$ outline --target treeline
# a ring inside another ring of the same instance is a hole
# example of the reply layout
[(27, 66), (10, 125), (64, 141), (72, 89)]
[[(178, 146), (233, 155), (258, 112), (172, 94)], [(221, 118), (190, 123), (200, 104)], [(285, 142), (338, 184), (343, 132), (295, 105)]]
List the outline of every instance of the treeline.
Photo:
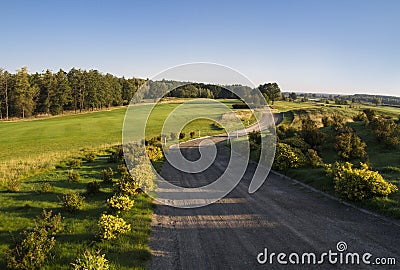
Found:
[(39, 73), (29, 74), (27, 68), (23, 67), (14, 74), (0, 68), (0, 119), (6, 119), (13, 117), (26, 117), (43, 114), (50, 115), (55, 115), (60, 114), (67, 110), (79, 111), (100, 109), (128, 104), (137, 90), (146, 80), (134, 78), (127, 79), (123, 77), (117, 77), (108, 73), (104, 74), (96, 70), (89, 70), (89, 71), (73, 68), (68, 72), (61, 70), (55, 73), (49, 70)]

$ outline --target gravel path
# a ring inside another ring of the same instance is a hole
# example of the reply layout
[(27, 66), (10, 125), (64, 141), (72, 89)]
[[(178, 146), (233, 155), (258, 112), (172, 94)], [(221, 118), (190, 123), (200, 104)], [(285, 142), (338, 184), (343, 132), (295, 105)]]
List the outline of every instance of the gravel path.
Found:
[[(262, 187), (251, 196), (247, 191), (256, 165), (251, 162), (240, 184), (226, 197), (211, 205), (193, 209), (180, 209), (159, 204), (153, 217), (150, 245), (153, 255), (148, 267), (152, 269), (277, 269), (285, 268), (299, 269), (369, 269), (365, 265), (332, 265), (327, 262), (323, 265), (279, 265), (275, 257), (272, 265), (268, 263), (262, 265), (257, 262), (257, 255), (267, 247), (268, 253), (275, 252), (295, 253), (313, 252), (319, 255), (330, 250), (337, 252), (336, 246), (339, 241), (347, 242), (347, 252), (369, 253), (373, 255), (371, 261), (377, 257), (394, 257), (398, 266), (369, 266), (370, 269), (399, 269), (400, 259), (400, 227), (398, 222), (383, 219), (360, 211), (312, 191), (290, 180), (271, 173)], [(202, 173), (190, 174), (178, 171), (168, 163), (164, 164), (161, 173), (166, 179), (174, 179), (175, 184), (191, 187), (206, 184), (213, 181), (221, 174), (229, 159), (229, 152), (223, 143), (224, 136), (211, 138), (217, 142), (218, 155), (213, 165)], [(181, 144), (181, 151), (190, 161), (199, 157), (198, 140)]]

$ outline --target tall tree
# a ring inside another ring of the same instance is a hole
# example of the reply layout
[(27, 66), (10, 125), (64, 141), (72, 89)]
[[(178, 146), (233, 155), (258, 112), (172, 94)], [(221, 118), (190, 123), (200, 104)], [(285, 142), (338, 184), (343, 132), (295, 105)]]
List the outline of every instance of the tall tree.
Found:
[(38, 86), (30, 84), (29, 75), (26, 67), (22, 67), (21, 69), (17, 71), (15, 78), (15, 86), (13, 98), (13, 103), (16, 114), (21, 117), (24, 118), (28, 116), (31, 116), (35, 106), (34, 98), (38, 91)]
[(55, 81), (54, 79), (55, 84), (54, 93), (51, 100), (51, 105), (50, 109), (52, 114), (59, 114), (64, 112), (64, 107), (67, 103), (71, 101), (71, 88), (66, 74), (61, 68), (55, 75)]
[(272, 103), (272, 104), (281, 97), (281, 91), (277, 83), (265, 83), (267, 84), (260, 85), (258, 88), (261, 93), (266, 95), (268, 98)]
[[(2, 98), (2, 100), (0, 102), (0, 109), (4, 107), (5, 117), (6, 120), (8, 120), (9, 116), (9, 93), (8, 95), (9, 89), (9, 79), (10, 75), (7, 71), (0, 68), (0, 95)], [(2, 118), (3, 113), (4, 112), (0, 111), (1, 116)]]

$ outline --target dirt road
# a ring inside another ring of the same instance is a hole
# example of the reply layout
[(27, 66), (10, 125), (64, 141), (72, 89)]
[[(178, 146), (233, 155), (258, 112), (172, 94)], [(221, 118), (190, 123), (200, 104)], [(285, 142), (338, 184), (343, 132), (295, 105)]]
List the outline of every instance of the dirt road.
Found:
[[(400, 261), (400, 226), (395, 223), (367, 214), (307, 189), (287, 179), (271, 174), (261, 188), (254, 195), (246, 193), (256, 164), (250, 164), (241, 182), (228, 196), (209, 206), (192, 209), (180, 209), (162, 205), (158, 205), (153, 218), (153, 229), (150, 245), (154, 256), (148, 266), (152, 269), (275, 269), (285, 268), (298, 269), (399, 269)], [(341, 241), (347, 242), (347, 252), (359, 252), (361, 257), (366, 252), (372, 253), (371, 261), (378, 257), (395, 258), (397, 266), (378, 266), (329, 264), (327, 257), (324, 265), (279, 265), (275, 256), (273, 263), (259, 264), (256, 256), (267, 248), (269, 253), (293, 253), (313, 252), (319, 255), (330, 250), (337, 252), (337, 243)], [(182, 186), (192, 187), (206, 184), (213, 181), (221, 174), (229, 159), (229, 154), (220, 137), (213, 139), (217, 141), (218, 155), (212, 166), (202, 173), (192, 174), (180, 172), (167, 163), (163, 166), (161, 174)], [(193, 141), (181, 145), (182, 152), (189, 160), (196, 160), (200, 154), (197, 148), (199, 141)]]

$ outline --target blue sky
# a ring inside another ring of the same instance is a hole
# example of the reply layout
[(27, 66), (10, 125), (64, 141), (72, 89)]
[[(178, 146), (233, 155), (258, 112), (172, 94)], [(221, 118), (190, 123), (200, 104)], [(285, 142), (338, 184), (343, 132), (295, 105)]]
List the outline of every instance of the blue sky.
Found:
[(273, 81), (278, 83), (284, 91), (387, 94), (400, 96), (400, 1), (322, 1), (136, 1), (0, 1), (1, 18), (0, 66), (12, 72), (25, 65), (33, 72), (49, 69), (54, 70), (76, 68), (95, 69), (121, 76), (150, 78), (166, 68), (190, 62), (213, 62), (229, 66), (240, 71), (256, 84)]

